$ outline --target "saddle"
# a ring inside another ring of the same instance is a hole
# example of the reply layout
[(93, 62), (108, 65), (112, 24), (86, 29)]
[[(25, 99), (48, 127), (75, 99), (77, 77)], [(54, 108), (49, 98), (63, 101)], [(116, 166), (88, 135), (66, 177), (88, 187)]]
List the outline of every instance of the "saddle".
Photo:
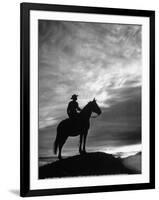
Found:
[(81, 121), (78, 114), (76, 116), (72, 117), (69, 118), (70, 126), (75, 130), (79, 129), (81, 126)]

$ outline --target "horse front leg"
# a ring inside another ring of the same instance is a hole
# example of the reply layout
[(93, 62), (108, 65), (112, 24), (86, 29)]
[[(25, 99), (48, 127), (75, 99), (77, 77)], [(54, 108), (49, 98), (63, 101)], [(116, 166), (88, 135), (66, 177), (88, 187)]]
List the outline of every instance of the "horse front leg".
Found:
[(86, 144), (86, 140), (88, 132), (89, 131), (85, 131), (84, 133), (84, 137), (83, 148), (83, 153), (86, 153), (86, 146), (85, 148)]
[(80, 138), (79, 149), (79, 153), (82, 154), (82, 144), (83, 138), (83, 134), (80, 134)]

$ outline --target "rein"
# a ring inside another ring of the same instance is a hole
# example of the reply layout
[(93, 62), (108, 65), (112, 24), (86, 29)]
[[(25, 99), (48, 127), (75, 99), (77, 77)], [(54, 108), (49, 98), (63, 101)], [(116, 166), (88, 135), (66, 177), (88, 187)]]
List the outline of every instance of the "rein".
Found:
[[(86, 112), (87, 110), (88, 112), (88, 108), (91, 109), (88, 107), (90, 103), (88, 103), (82, 110), (80, 113), (80, 115), (82, 111), (87, 108)], [(96, 112), (97, 115), (93, 116), (90, 116), (90, 118), (97, 118), (99, 116)], [(92, 111), (91, 110), (91, 112), (92, 112)]]
[(96, 116), (92, 116), (89, 118), (97, 118), (99, 116), (97, 115)]

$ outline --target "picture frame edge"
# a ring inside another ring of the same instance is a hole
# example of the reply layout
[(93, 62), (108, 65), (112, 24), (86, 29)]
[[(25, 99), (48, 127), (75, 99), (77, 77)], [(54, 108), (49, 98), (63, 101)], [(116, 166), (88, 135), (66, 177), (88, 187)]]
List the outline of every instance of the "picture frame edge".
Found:
[[(48, 4), (31, 3), (21, 2), (20, 5), (20, 67), (20, 127), (20, 196), (25, 197), (34, 196), (55, 195), (70, 194), (85, 193), (108, 192), (135, 190), (148, 189), (155, 189), (155, 133), (150, 135), (150, 182), (148, 183), (127, 184), (121, 185), (97, 186), (69, 188), (52, 189), (32, 190), (30, 188), (30, 172), (29, 168), (30, 164), (30, 157), (29, 153), (30, 145), (29, 129), (30, 125), (29, 121), (30, 119), (29, 113), (30, 113), (30, 82), (29, 76), (30, 72), (29, 57), (29, 39), (30, 41), (29, 32), (29, 28), (30, 24), (29, 22), (30, 14), (30, 10), (36, 10), (45, 6), (56, 6), (60, 9), (63, 7), (67, 8), (71, 8), (77, 7), (81, 9), (83, 8), (96, 9), (101, 11), (100, 7), (89, 7), (83, 6)], [(113, 9), (113, 12), (119, 10), (121, 12), (125, 11), (139, 13), (137, 12), (142, 12), (142, 16), (150, 17), (150, 71), (151, 69), (150, 76), (150, 117), (154, 116), (155, 108), (155, 46), (155, 10), (144, 10), (126, 9), (110, 8), (106, 8), (102, 7), (102, 10), (106, 11), (107, 10)], [(150, 120), (150, 132), (155, 130), (154, 126), (155, 124), (155, 120)], [(136, 14), (132, 15), (136, 17)], [(121, 15), (120, 13), (116, 15)], [(153, 101), (153, 106), (151, 105)], [(27, 31), (24, 30), (27, 29)]]

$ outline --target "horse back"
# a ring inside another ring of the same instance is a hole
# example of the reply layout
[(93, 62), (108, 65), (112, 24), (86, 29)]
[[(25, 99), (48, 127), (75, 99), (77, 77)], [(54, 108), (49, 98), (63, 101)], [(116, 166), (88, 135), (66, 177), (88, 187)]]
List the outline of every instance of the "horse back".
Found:
[(82, 130), (88, 130), (89, 128), (89, 121), (87, 122), (85, 122), (79, 119), (76, 120), (78, 121), (74, 121), (68, 118), (63, 120), (62, 120), (59, 124), (57, 128), (58, 131), (63, 133), (64, 135), (64, 133), (69, 136), (76, 136), (80, 134), (82, 132), (84, 131)]

